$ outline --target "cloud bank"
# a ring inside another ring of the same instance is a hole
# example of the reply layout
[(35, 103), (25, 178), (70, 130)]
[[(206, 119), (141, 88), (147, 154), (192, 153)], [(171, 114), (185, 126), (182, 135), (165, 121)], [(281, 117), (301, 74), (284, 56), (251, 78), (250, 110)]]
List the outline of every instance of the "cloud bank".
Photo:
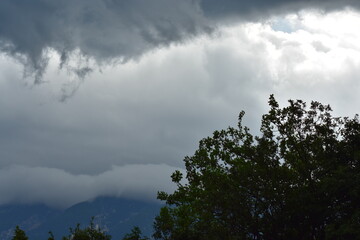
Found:
[[(177, 169), (164, 164), (157, 165), (149, 164), (147, 165), (135, 165), (113, 166), (111, 170), (102, 173), (98, 175), (74, 175), (60, 169), (41, 167), (12, 166), (0, 170), (0, 204), (15, 203), (43, 203), (50, 206), (63, 208), (68, 207), (76, 203), (89, 200), (101, 196), (108, 196), (134, 198), (145, 200), (155, 201), (156, 197), (157, 191), (171, 191), (175, 190), (175, 185), (171, 183), (169, 175)], [(163, 180), (168, 179), (168, 181)]]

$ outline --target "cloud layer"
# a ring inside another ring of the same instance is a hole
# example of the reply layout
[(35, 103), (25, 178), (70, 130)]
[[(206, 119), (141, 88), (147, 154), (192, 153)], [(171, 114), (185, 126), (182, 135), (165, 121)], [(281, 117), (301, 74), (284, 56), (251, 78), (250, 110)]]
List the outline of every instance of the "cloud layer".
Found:
[[(186, 40), (200, 34), (209, 33), (223, 22), (229, 22), (229, 19), (238, 18), (245, 20), (254, 20), (265, 19), (275, 13), (285, 13), (313, 7), (331, 10), (351, 6), (355, 7), (359, 6), (358, 1), (352, 0), (337, 1), (333, 0), (321, 0), (313, 1), (295, 0), (291, 1), (279, 0), (268, 1), (262, 0), (258, 1), (232, 0), (219, 1), (215, 0), (154, 0), (150, 1), (142, 0), (68, 0), (62, 1), (42, 0), (24, 1), (2, 0), (0, 4), (0, 50), (14, 57), (25, 66), (25, 76), (31, 76), (36, 84), (40, 82), (48, 64), (49, 57), (48, 51), (56, 51), (60, 56), (60, 68), (65, 67), (81, 78), (87, 75), (92, 70), (86, 63), (91, 59), (100, 64), (108, 63), (113, 61), (122, 62), (139, 57), (144, 53), (150, 50)], [(69, 65), (69, 61), (75, 55), (78, 60), (75, 65)]]
[[(65, 208), (82, 201), (86, 201), (101, 196), (106, 196), (138, 198), (145, 200), (155, 201), (157, 191), (171, 191), (175, 190), (175, 185), (171, 183), (169, 175), (177, 169), (164, 164), (159, 165), (149, 164), (147, 165), (137, 165), (113, 166), (111, 170), (102, 173), (98, 175), (74, 175), (60, 169), (41, 167), (12, 166), (6, 168), (0, 169), (0, 204), (15, 203), (43, 203), (55, 207)], [(167, 177), (170, 181), (164, 181)]]
[[(50, 205), (63, 206), (105, 194), (138, 197), (151, 197), (154, 192), (163, 189), (171, 189), (170, 172), (183, 166), (183, 156), (192, 154), (201, 138), (210, 135), (213, 130), (236, 125), (236, 117), (240, 110), (246, 110), (245, 122), (254, 132), (258, 130), (261, 114), (267, 111), (266, 101), (273, 92), (283, 106), (288, 99), (300, 98), (306, 101), (315, 100), (331, 104), (335, 110), (335, 115), (353, 115), (360, 104), (358, 75), (360, 68), (359, 29), (360, 15), (356, 10), (344, 10), (325, 14), (320, 11), (303, 11), (299, 13), (272, 17), (257, 23), (235, 23), (219, 27), (213, 36), (199, 35), (181, 44), (169, 44), (167, 48), (156, 48), (134, 61), (129, 53), (127, 62), (119, 65), (103, 65), (100, 72), (94, 70), (70, 101), (62, 103), (58, 101), (68, 89), (77, 88), (79, 82), (65, 71), (59, 71), (59, 65), (67, 64), (85, 72), (88, 65), (96, 64), (95, 59), (87, 59), (75, 40), (66, 57), (57, 45), (47, 44), (47, 69), (42, 73), (44, 83), (33, 87), (31, 80), (26, 87), (21, 72), (22, 66), (14, 57), (21, 59), (27, 54), (25, 49), (9, 48), (7, 53), (0, 55), (0, 204), (11, 202), (42, 202)], [(104, 61), (122, 55), (121, 51), (101, 55), (102, 49), (97, 46), (89, 54)], [(202, 7), (191, 11), (200, 11), (205, 27), (209, 18)], [(69, 194), (59, 194), (56, 189), (69, 189)], [(3, 7), (10, 1), (1, 1)], [(89, 37), (84, 33), (84, 41)], [(169, 43), (159, 42), (159, 46)], [(59, 37), (53, 39), (65, 41)], [(80, 56), (80, 62), (74, 54)], [(156, 45), (150, 45), (148, 50)]]
[(200, 2), (201, 8), (206, 16), (211, 19), (224, 20), (222, 19), (234, 18), (257, 21), (261, 19), (265, 19), (272, 15), (287, 14), (291, 12), (295, 12), (306, 9), (320, 9), (323, 11), (341, 10), (345, 7), (352, 7), (356, 8), (360, 6), (359, 2), (355, 0), (345, 0), (341, 1), (331, 0), (316, 0), (312, 1), (300, 0), (257, 0), (253, 1), (239, 0), (226, 0), (222, 1), (212, 0), (202, 0)]
[[(4, 0), (0, 2), (0, 50), (13, 56), (24, 63), (29, 74), (35, 73), (35, 81), (39, 82), (48, 62), (48, 57), (47, 53), (49, 49), (54, 50), (61, 55), (61, 66), (66, 65), (70, 55), (76, 51), (85, 58), (92, 58), (99, 63), (106, 62), (116, 59), (118, 61), (125, 61), (130, 58), (135, 58), (148, 50), (184, 39), (189, 36), (209, 30), (200, 12), (201, 10), (190, 0), (179, 1), (173, 0), (155, 0), (150, 2), (142, 0), (124, 0), (118, 1), (110, 0), (96, 1), (98, 0), (55, 1), (47, 0), (21, 1)], [(78, 69), (83, 74), (87, 69)]]

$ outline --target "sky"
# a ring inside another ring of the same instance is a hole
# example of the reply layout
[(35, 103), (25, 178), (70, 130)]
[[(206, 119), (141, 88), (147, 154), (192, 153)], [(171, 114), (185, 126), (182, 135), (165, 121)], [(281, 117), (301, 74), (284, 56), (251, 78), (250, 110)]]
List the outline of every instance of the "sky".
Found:
[(236, 125), (239, 111), (246, 110), (244, 122), (254, 134), (258, 134), (261, 115), (267, 112), (267, 101), (271, 93), (284, 107), (289, 99), (315, 100), (331, 105), (336, 116), (353, 116), (360, 111), (360, 46), (360, 3), (353, 1), (318, 0), (314, 1), (256, 0), (252, 1), (236, 0), (66, 0), (62, 1), (40, 0), (1, 0), (0, 8), (0, 205), (12, 203), (40, 203), (62, 208), (100, 196), (111, 196), (155, 200), (157, 191), (172, 191), (176, 187), (171, 183), (170, 174), (177, 169), (184, 171), (183, 158), (194, 153), (201, 139), (211, 135), (213, 131)]

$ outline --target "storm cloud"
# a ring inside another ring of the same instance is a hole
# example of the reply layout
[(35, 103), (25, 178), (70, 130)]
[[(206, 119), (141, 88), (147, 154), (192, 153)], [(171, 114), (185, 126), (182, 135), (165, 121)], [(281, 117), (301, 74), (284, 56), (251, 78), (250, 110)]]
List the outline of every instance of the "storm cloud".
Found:
[[(199, 8), (190, 0), (179, 1), (173, 0), (155, 0), (150, 2), (142, 0), (124, 0), (120, 1), (106, 0), (102, 1), (92, 0), (73, 0), (57, 1), (47, 0), (19, 1), (5, 0), (0, 2), (0, 50), (18, 59), (24, 63), (27, 73), (34, 74), (35, 81), (39, 82), (48, 62), (47, 52), (50, 48), (61, 55), (60, 67), (66, 66), (70, 56), (76, 51), (85, 58), (93, 58), (98, 63), (107, 62), (115, 59), (121, 62), (137, 57), (148, 50), (184, 39), (189, 36), (209, 30)], [(76, 69), (83, 74), (85, 69)]]
[[(358, 1), (352, 0), (337, 1), (333, 0), (321, 0), (313, 1), (295, 0), (291, 1), (285, 0), (270, 1), (266, 0), (247, 1), (243, 0), (227, 0), (223, 1), (211, 0), (154, 0), (150, 1), (142, 0), (66, 0), (62, 1), (42, 0), (27, 1), (23, 0), (1, 0), (0, 5), (0, 51), (14, 57), (24, 65), (24, 76), (33, 78), (34, 83), (40, 83), (47, 66), (49, 58), (49, 51), (54, 51), (60, 55), (60, 68), (67, 67), (68, 71), (82, 78), (92, 71), (91, 66), (87, 64), (90, 59), (101, 65), (113, 62), (125, 62), (130, 59), (135, 59), (150, 50), (171, 44), (181, 42), (198, 35), (210, 33), (229, 18), (238, 18), (244, 20), (254, 20), (265, 19), (272, 14), (300, 10), (304, 8), (318, 8), (330, 10), (351, 6), (355, 7), (359, 5)], [(76, 64), (72, 66), (69, 62), (75, 54)]]
[(235, 18), (245, 20), (257, 21), (261, 19), (265, 19), (272, 15), (285, 14), (306, 9), (320, 9), (323, 11), (330, 11), (343, 9), (345, 7), (352, 7), (356, 8), (360, 6), (359, 2), (355, 0), (345, 0), (341, 1), (331, 0), (315, 0), (311, 1), (305, 0), (273, 0), (269, 1), (265, 0), (255, 0), (251, 1), (245, 0), (226, 0), (222, 1), (212, 0), (201, 0), (200, 4), (205, 16), (210, 19), (215, 19), (219, 21), (230, 18)]

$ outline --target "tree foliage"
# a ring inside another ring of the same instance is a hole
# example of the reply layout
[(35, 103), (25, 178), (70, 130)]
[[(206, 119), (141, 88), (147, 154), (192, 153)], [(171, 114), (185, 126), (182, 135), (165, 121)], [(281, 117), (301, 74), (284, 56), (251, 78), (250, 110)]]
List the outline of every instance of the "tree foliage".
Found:
[(80, 228), (80, 224), (79, 224), (74, 228), (70, 228), (70, 234), (66, 237), (61, 238), (65, 240), (111, 240), (111, 236), (107, 234), (104, 230), (94, 224), (94, 218), (92, 218), (89, 225), (85, 228)]
[(244, 112), (240, 112), (238, 127), (214, 132), (213, 136), (201, 140), (198, 149), (193, 156), (185, 157), (186, 175), (185, 184), (181, 172), (177, 171), (172, 174), (172, 181), (177, 184), (177, 190), (170, 194), (161, 191), (157, 197), (167, 203), (156, 218), (154, 225), (154, 238), (170, 240), (185, 239), (193, 240), (213, 239), (360, 239), (360, 165), (360, 124), (357, 114), (354, 118), (332, 117), (330, 106), (311, 101), (309, 108), (302, 100), (289, 100), (289, 106), (281, 108), (273, 96), (269, 96), (270, 111), (263, 116), (259, 136), (253, 136), (247, 127), (241, 125)]
[(19, 228), (21, 227), (17, 226), (16, 226), (14, 231), (14, 235), (12, 239), (13, 240), (28, 240), (28, 236), (27, 238), (25, 231)]
[(55, 240), (54, 233), (53, 235), (52, 231), (49, 231), (48, 233), (49, 235), (48, 240)]
[(142, 236), (142, 233), (139, 227), (135, 226), (131, 231), (131, 233), (126, 234), (123, 238), (122, 240), (148, 240), (150, 239), (144, 236)]

